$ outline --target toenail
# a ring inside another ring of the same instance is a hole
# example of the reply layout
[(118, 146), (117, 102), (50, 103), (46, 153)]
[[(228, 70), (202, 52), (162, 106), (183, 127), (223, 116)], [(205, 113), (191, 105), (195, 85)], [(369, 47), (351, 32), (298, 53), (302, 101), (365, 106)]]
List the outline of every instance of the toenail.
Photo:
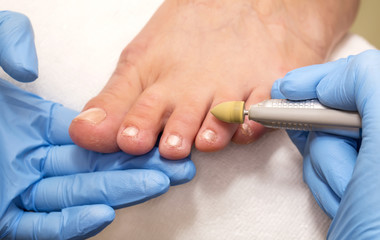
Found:
[(204, 140), (206, 140), (206, 141), (211, 143), (216, 141), (216, 133), (213, 131), (209, 129), (207, 129), (203, 131), (202, 135), (201, 135)]
[(77, 116), (74, 120), (81, 120), (89, 122), (89, 123), (94, 125), (98, 124), (103, 121), (106, 117), (106, 113), (103, 109), (99, 108), (91, 108), (85, 111), (84, 111)]
[(254, 134), (253, 130), (250, 128), (248, 124), (244, 123), (242, 125), (241, 123), (240, 129), (241, 133), (246, 136), (253, 136)]
[(136, 127), (132, 126), (128, 126), (130, 127), (125, 128), (122, 133), (122, 135), (129, 137), (133, 137), (137, 136), (137, 135), (139, 131)]
[(180, 147), (182, 144), (182, 138), (176, 135), (169, 135), (166, 140), (166, 144), (170, 146), (171, 147)]

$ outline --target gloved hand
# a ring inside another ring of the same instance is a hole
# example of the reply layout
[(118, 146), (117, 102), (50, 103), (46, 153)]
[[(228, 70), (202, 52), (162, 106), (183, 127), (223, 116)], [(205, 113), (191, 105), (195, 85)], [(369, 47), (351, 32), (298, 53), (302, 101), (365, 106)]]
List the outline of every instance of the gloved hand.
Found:
[(37, 96), (22, 90), (5, 81), (0, 79), (0, 197), (0, 238), (25, 239), (35, 238), (48, 239), (67, 239), (75, 237), (88, 237), (95, 234), (111, 222), (114, 217), (114, 211), (111, 207), (118, 208), (139, 203), (162, 194), (168, 190), (170, 184), (174, 185), (186, 182), (192, 179), (195, 173), (195, 167), (189, 159), (178, 161), (172, 161), (161, 158), (157, 148), (142, 156), (132, 156), (121, 152), (112, 154), (102, 154), (89, 151), (74, 145), (68, 134), (68, 127), (77, 113), (58, 104), (43, 100)]
[(34, 43), (34, 36), (32, 27), (28, 18), (22, 14), (8, 11), (0, 11), (0, 65), (6, 73), (7, 73), (13, 78), (22, 82), (29, 82), (35, 80), (38, 76), (38, 64), (35, 46)]
[[(192, 179), (195, 173), (195, 167), (189, 159), (178, 161), (171, 161), (161, 158), (157, 148), (142, 156), (132, 156), (121, 152), (112, 154), (102, 154), (89, 151), (74, 145), (68, 134), (68, 127), (77, 113), (58, 104), (44, 100), (33, 94), (24, 91), (1, 79), (0, 80), (0, 239), (65, 239), (90, 237), (100, 231), (113, 220), (115, 213), (111, 207), (118, 208), (139, 203), (164, 193), (172, 185), (184, 183)], [(32, 43), (24, 45), (24, 41), (20, 40), (18, 44), (10, 42), (15, 38), (7, 39), (8, 35), (1, 36), (0, 47), (3, 51), (0, 55), (0, 64), (10, 64), (14, 61), (21, 64), (1, 66), (22, 81), (34, 80), (37, 68), (35, 52), (27, 47), (34, 47)], [(25, 16), (20, 25), (14, 25), (15, 29), (8, 28), (10, 23), (4, 22), (13, 16), (17, 19), (20, 15), (2, 12), (4, 17), (0, 27), (1, 34), (9, 33), (13, 37), (18, 32), (31, 32), (30, 28), (22, 30), (27, 25)], [(35, 56), (23, 55), (23, 49)], [(6, 50), (10, 46), (15, 46), (13, 51)]]
[(345, 110), (358, 111), (362, 118), (362, 137), (358, 139), (335, 134), (331, 134), (319, 132), (298, 132), (290, 131), (289, 134), (304, 158), (304, 179), (319, 204), (333, 220), (328, 233), (328, 238), (335, 239), (377, 239), (380, 235), (380, 158), (378, 154), (380, 143), (380, 126), (379, 122), (380, 116), (380, 52), (376, 50), (369, 50), (358, 55), (325, 64), (306, 67), (289, 72), (283, 79), (278, 79), (272, 87), (272, 98), (285, 98), (296, 100), (318, 98), (321, 103), (330, 107)]

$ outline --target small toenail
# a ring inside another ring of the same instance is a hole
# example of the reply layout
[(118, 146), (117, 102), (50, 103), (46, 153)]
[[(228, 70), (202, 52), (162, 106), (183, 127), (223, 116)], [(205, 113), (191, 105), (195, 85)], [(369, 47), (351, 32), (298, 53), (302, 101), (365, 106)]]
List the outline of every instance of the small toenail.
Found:
[(166, 140), (166, 144), (170, 146), (171, 147), (180, 147), (182, 144), (182, 138), (176, 135), (172, 135), (168, 136)]
[(240, 125), (240, 129), (242, 134), (246, 136), (253, 136), (254, 134), (253, 130), (250, 128), (248, 124), (244, 123)]
[(128, 126), (130, 127), (125, 128), (122, 133), (122, 135), (129, 137), (133, 137), (137, 136), (137, 135), (139, 131), (136, 127), (132, 126)]
[(89, 109), (84, 111), (77, 116), (74, 120), (75, 121), (77, 120), (81, 120), (89, 122), (89, 123), (94, 125), (98, 124), (103, 121), (106, 117), (106, 113), (103, 109), (99, 108), (91, 108)]
[(213, 131), (209, 129), (205, 129), (207, 130), (204, 130), (201, 136), (202, 136), (202, 138), (208, 142), (215, 142), (216, 140), (216, 133)]

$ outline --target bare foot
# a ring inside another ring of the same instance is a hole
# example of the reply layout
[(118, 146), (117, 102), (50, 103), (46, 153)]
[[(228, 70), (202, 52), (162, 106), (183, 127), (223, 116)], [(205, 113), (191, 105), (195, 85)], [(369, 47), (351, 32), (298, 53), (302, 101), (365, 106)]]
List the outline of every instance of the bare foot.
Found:
[[(81, 114), (71, 123), (70, 134), (75, 143), (88, 149), (103, 152), (111, 152), (120, 149), (131, 154), (142, 154), (148, 152), (155, 144), (159, 133), (163, 131), (159, 147), (161, 155), (170, 159), (178, 159), (189, 155), (193, 141), (200, 151), (214, 151), (224, 148), (232, 138), (237, 143), (249, 143), (261, 136), (264, 131), (262, 126), (251, 121), (240, 126), (221, 123), (209, 113), (210, 108), (221, 102), (233, 100), (244, 100), (250, 105), (269, 98), (272, 83), (291, 69), (324, 61), (332, 47), (347, 29), (354, 16), (355, 10), (343, 9), (338, 3), (323, 7), (319, 0), (298, 4), (291, 1), (292, 6), (282, 1), (263, 1), (241, 0), (232, 1), (212, 0), (194, 0), (184, 1), (166, 0), (141, 32), (123, 51), (115, 71), (107, 84), (100, 94), (89, 101)], [(335, 20), (322, 16), (325, 8), (342, 8), (327, 13), (346, 10), (345, 23)]]

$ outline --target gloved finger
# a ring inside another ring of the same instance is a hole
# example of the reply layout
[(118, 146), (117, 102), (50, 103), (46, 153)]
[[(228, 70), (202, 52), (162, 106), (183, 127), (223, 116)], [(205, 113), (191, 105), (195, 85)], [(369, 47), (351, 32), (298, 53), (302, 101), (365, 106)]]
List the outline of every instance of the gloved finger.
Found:
[(341, 59), (334, 62), (330, 62), (325, 64), (313, 65), (296, 69), (286, 74), (284, 78), (277, 80), (274, 84), (272, 88), (272, 95), (280, 95), (276, 92), (280, 92), (284, 98), (292, 100), (301, 100), (317, 98), (316, 88), (320, 80), (326, 75), (332, 71), (345, 65), (345, 59)]
[(325, 183), (327, 183), (337, 196), (341, 198), (351, 178), (356, 161), (358, 148), (356, 140), (350, 138), (318, 132), (311, 132), (309, 138), (310, 158), (313, 169)]
[(275, 81), (272, 86), (271, 91), (271, 98), (274, 99), (286, 99), (286, 98), (282, 93), (280, 89), (281, 83), (281, 79), (279, 79)]
[(78, 112), (64, 107), (60, 104), (45, 100), (34, 94), (26, 91), (0, 78), (0, 89), (2, 89), (2, 97), (8, 104), (7, 106), (14, 111), (19, 111), (24, 124), (25, 124), (26, 119), (34, 125), (34, 127), (38, 132), (38, 134), (45, 134), (44, 139), (53, 145), (73, 144), (68, 132), (69, 126), (73, 118), (75, 118)]
[(78, 115), (78, 112), (71, 109), (65, 107), (60, 104), (54, 103), (51, 110), (49, 129), (48, 129), (46, 138), (50, 144), (55, 145), (74, 144), (70, 137), (68, 130), (72, 120)]
[(321, 208), (330, 218), (334, 218), (339, 206), (340, 199), (325, 181), (322, 179), (320, 177), (312, 166), (310, 156), (308, 155), (304, 157), (303, 164), (303, 175), (304, 181), (308, 186), (318, 204)]
[(380, 177), (379, 173), (380, 169), (379, 159), (377, 154), (378, 150), (379, 142), (370, 141), (374, 139), (368, 139), (370, 144), (369, 146), (364, 141), (357, 160), (357, 164), (354, 170), (351, 181), (349, 183), (341, 201), (339, 209), (330, 226), (327, 237), (329, 239), (377, 239), (380, 235), (379, 207), (380, 195), (378, 192), (378, 188), (380, 184)]
[(12, 202), (11, 202), (8, 207), (2, 214), (0, 218), (0, 239), (14, 239), (15, 234), (17, 229), (16, 229), (20, 218), (23, 214), (24, 212), (20, 209)]
[[(0, 78), (0, 88), (4, 90), (2, 96), (9, 105), (9, 107), (14, 110), (18, 108), (25, 118), (32, 122), (35, 128), (38, 132), (38, 134), (45, 134), (44, 139), (53, 145), (71, 144), (73, 143), (68, 133), (68, 128), (72, 120), (78, 113), (75, 111), (64, 107), (60, 104), (48, 101), (32, 93), (26, 91)], [(23, 119), (24, 123), (25, 119)]]
[(380, 66), (380, 51), (376, 50), (368, 50), (358, 55), (347, 58), (347, 67), (342, 68), (327, 75), (322, 79), (317, 88), (318, 99), (327, 106), (333, 107), (345, 110), (349, 110), (353, 111), (358, 109), (359, 113), (363, 109), (363, 105), (366, 99), (374, 94), (374, 91), (378, 90), (380, 86), (378, 79), (378, 70)]
[(305, 131), (289, 130), (287, 130), (287, 133), (290, 138), (301, 154), (302, 155), (304, 154), (305, 148), (305, 147), (309, 133), (310, 132)]
[(38, 63), (34, 41), (33, 29), (29, 20), (25, 15), (18, 13), (7, 11), (0, 11), (0, 66), (13, 78), (22, 82), (30, 82), (35, 80), (38, 76)]
[[(380, 183), (380, 164), (378, 152), (380, 144), (380, 127), (378, 123), (380, 116), (380, 112), (378, 107), (379, 101), (379, 83), (378, 75), (370, 75), (371, 79), (360, 84), (355, 93), (359, 96), (356, 100), (358, 106), (362, 105), (363, 137), (355, 167), (350, 181), (343, 196), (341, 203), (336, 216), (333, 220), (328, 233), (328, 238), (333, 239), (377, 239), (380, 233), (379, 209), (380, 195), (378, 190)], [(375, 73), (373, 66), (365, 70), (367, 74), (371, 72)], [(369, 90), (368, 87), (373, 87), (375, 91)], [(366, 89), (369, 95), (364, 95)], [(362, 74), (357, 71), (356, 74)]]
[(41, 171), (45, 177), (66, 175), (99, 171), (123, 170), (128, 169), (152, 169), (160, 171), (164, 173), (169, 177), (171, 185), (181, 184), (190, 181), (195, 175), (196, 170), (192, 161), (188, 158), (174, 161), (168, 160), (160, 156), (158, 148), (155, 148), (146, 154), (139, 156), (134, 156), (121, 152), (106, 154), (86, 150), (75, 145), (65, 145), (61, 146), (55, 146), (50, 149), (46, 158), (45, 162)]
[(88, 238), (97, 234), (113, 221), (115, 214), (114, 210), (110, 207), (106, 205), (102, 205), (90, 205), (66, 208), (59, 212), (44, 213), (32, 212), (25, 212), (20, 219), (17, 227), (17, 231), (11, 236), (8, 238), (15, 239), (83, 239)]
[(57, 177), (45, 178), (33, 185), (20, 195), (17, 204), (24, 209), (38, 211), (58, 211), (64, 208), (83, 205), (96, 204), (106, 204), (116, 208), (128, 206), (143, 202), (160, 195), (166, 192), (169, 188), (170, 182), (168, 178), (164, 173), (154, 170), (147, 170), (106, 171)]
[[(369, 134), (365, 133), (363, 128), (363, 139), (354, 170), (350, 181), (342, 198), (339, 209), (330, 226), (327, 237), (329, 239), (377, 239), (380, 233), (379, 209), (380, 195), (377, 190), (380, 184), (380, 166), (378, 154), (378, 150), (380, 142), (378, 137), (380, 132), (377, 128), (368, 130)], [(378, 125), (376, 121), (373, 124)]]

